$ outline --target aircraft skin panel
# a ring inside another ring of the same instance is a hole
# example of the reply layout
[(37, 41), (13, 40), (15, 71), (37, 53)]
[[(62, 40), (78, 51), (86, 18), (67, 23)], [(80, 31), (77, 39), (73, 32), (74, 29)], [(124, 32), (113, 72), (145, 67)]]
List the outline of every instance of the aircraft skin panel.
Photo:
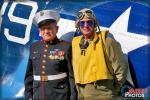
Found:
[(1, 83), (0, 87), (1, 93), (0, 100), (20, 98), (23, 100), (24, 87), (24, 83), (23, 83), (29, 55), (29, 48), (30, 44), (34, 42), (42, 39), (40, 35), (39, 31), (35, 25), (33, 19), (35, 13), (45, 8), (48, 9), (54, 9), (59, 11), (61, 18), (58, 24), (59, 26), (59, 30), (57, 36), (62, 39), (71, 42), (72, 38), (75, 36), (81, 35), (81, 33), (75, 33), (76, 27), (75, 29), (75, 25), (76, 13), (81, 9), (87, 7), (92, 9), (95, 13), (98, 20), (100, 24), (100, 29), (103, 30), (108, 29), (113, 36), (120, 44), (123, 51), (128, 60), (129, 64), (129, 68), (127, 81), (136, 88), (147, 88), (150, 84), (150, 61), (149, 63), (150, 55), (150, 27), (149, 29), (150, 23), (150, 15), (149, 17), (150, 9), (150, 0), (140, 0), (132, 1), (128, 0), (124, 1), (104, 0), (86, 0), (86, 2), (83, 0), (77, 1), (67, 0), (63, 2), (59, 0), (51, 0), (46, 2), (41, 0), (40, 1), (28, 0), (24, 1), (20, 0), (22, 2), (16, 2), (12, 0), (8, 1), (1, 0), (0, 3), (0, 47), (1, 52), (0, 63), (0, 68), (1, 72), (0, 73)]

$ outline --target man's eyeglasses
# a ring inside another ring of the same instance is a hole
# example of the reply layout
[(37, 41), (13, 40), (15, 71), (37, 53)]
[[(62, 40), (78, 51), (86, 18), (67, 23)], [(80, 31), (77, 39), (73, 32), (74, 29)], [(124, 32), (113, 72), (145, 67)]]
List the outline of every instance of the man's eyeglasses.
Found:
[(86, 13), (89, 17), (93, 18), (93, 12), (91, 10), (87, 10), (84, 12), (79, 12), (77, 15), (77, 19), (83, 19), (83, 18), (85, 15)]
[(85, 25), (86, 22), (88, 27), (89, 25), (90, 27), (94, 25), (94, 22), (91, 20), (87, 20), (89, 21), (80, 21), (79, 23), (80, 27), (84, 27)]

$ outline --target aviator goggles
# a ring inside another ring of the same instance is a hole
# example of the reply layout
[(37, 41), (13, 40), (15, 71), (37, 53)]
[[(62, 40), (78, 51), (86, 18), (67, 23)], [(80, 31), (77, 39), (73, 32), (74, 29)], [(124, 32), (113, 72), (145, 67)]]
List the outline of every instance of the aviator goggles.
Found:
[(91, 10), (87, 10), (83, 12), (78, 12), (77, 17), (77, 19), (84, 19), (82, 18), (86, 15), (90, 18), (94, 18), (94, 15), (92, 11)]

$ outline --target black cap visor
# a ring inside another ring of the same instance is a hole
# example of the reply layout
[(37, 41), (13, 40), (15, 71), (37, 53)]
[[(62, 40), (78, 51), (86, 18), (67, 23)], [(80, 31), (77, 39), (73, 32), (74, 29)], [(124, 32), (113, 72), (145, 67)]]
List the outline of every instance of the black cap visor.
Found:
[(53, 23), (57, 21), (53, 19), (47, 19), (42, 21), (38, 24), (38, 26), (39, 28), (44, 25), (48, 23)]

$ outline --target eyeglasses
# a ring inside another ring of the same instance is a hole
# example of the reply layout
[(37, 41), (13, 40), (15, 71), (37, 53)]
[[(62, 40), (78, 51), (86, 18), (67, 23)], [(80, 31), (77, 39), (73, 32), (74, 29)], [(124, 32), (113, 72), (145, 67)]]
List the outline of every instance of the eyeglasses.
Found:
[(94, 23), (92, 20), (87, 20), (89, 21), (80, 21), (79, 23), (80, 27), (84, 27), (85, 25), (86, 22), (87, 24), (87, 25), (91, 27), (92, 25), (93, 27)]
[(77, 19), (83, 19), (83, 18), (85, 15), (86, 13), (89, 17), (93, 18), (93, 12), (91, 10), (87, 10), (84, 12), (79, 12), (77, 15)]

